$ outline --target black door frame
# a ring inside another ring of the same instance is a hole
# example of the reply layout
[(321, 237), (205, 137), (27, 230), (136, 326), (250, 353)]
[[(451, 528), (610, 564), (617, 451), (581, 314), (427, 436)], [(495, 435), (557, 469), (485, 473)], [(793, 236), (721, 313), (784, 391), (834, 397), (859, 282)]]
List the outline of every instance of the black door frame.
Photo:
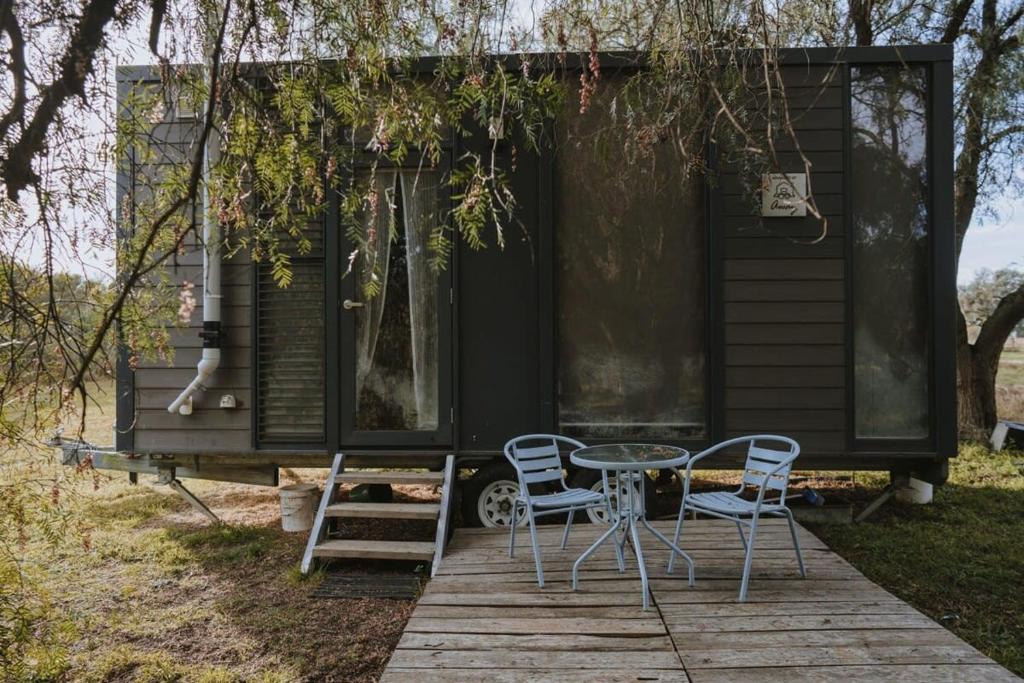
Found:
[[(343, 233), (338, 191), (332, 191), (330, 199), (330, 223), (327, 266), (329, 313), (327, 362), (325, 366), (329, 388), (328, 413), (328, 443), (339, 449), (357, 447), (404, 449), (419, 448), (429, 449), (453, 446), (454, 428), (453, 390), (455, 365), (454, 326), (453, 261), (437, 276), (439, 373), (438, 380), (438, 428), (432, 431), (416, 430), (395, 430), (361, 431), (355, 429), (355, 344), (353, 315), (359, 315), (359, 309), (344, 311), (342, 304), (345, 299), (360, 300), (354, 277), (345, 273), (353, 246)], [(377, 160), (376, 169), (437, 170), (450, 177), (452, 156), (445, 150), (434, 167), (413, 152), (400, 164)], [(374, 163), (357, 161), (349, 171), (353, 173), (372, 168)], [(450, 193), (445, 208), (450, 209)]]

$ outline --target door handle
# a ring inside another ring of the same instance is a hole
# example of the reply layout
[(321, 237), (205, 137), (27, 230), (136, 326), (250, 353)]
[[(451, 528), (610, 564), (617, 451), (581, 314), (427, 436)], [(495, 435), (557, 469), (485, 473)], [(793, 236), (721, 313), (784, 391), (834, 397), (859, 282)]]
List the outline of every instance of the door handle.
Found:
[(342, 307), (346, 310), (351, 310), (357, 308), (361, 308), (365, 306), (365, 303), (353, 301), (349, 299), (343, 300)]

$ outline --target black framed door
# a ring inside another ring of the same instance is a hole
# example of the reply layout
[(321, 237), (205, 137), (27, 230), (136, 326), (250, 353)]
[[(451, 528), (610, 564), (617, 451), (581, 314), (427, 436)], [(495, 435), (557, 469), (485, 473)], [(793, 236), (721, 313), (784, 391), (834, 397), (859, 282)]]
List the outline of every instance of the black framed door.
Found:
[(361, 249), (347, 237), (341, 239), (340, 334), (340, 440), (342, 446), (439, 447), (452, 445), (454, 411), (452, 407), (452, 292), (450, 268), (437, 268), (434, 248), (439, 232), (445, 229), (451, 203), (445, 163), (435, 167), (380, 167), (355, 170), (355, 183), (364, 199), (351, 220), (360, 221), (368, 244)]

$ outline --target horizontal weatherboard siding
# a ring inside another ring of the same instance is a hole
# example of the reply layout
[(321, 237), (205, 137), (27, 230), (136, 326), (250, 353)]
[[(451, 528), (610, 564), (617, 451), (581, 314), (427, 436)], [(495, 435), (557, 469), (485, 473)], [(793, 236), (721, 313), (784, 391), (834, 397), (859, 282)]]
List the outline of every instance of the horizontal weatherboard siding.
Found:
[[(132, 449), (141, 452), (171, 453), (251, 450), (252, 392), (251, 311), (251, 268), (246, 250), (224, 257), (222, 268), (222, 343), (220, 367), (206, 383), (205, 390), (194, 393), (192, 415), (171, 414), (165, 409), (196, 376), (196, 365), (201, 358), (203, 315), (203, 249), (198, 240), (203, 216), (197, 201), (184, 207), (181, 212), (191, 223), (194, 231), (185, 237), (180, 251), (171, 255), (163, 269), (170, 282), (150, 286), (175, 288), (163, 294), (173, 301), (182, 299), (187, 285), (193, 302), (188, 320), (179, 322), (166, 329), (173, 352), (165, 357), (136, 359), (131, 376), (133, 415), (119, 417), (119, 425), (132, 427)], [(194, 120), (167, 121), (155, 125), (147, 148), (131, 150), (127, 175), (131, 182), (126, 188), (133, 208), (152, 198), (166, 174), (192, 161), (199, 127)], [(133, 230), (132, 220), (144, 220), (134, 208), (129, 215), (121, 215), (122, 226)], [(220, 408), (221, 396), (233, 395), (236, 408)]]
[[(799, 82), (801, 75), (829, 81), (825, 87), (787, 87), (788, 103), (799, 145), (811, 162), (809, 183), (817, 209), (828, 219), (826, 224), (813, 217), (762, 218), (755, 193), (760, 178), (741, 175), (736, 169), (724, 169), (718, 203), (722, 314), (725, 437), (764, 431), (792, 436), (800, 442), (806, 454), (830, 454), (844, 451), (846, 416), (845, 278), (844, 161), (843, 69), (793, 67), (784, 69), (785, 80)], [(788, 135), (778, 141), (780, 170), (799, 174), (808, 171)]]

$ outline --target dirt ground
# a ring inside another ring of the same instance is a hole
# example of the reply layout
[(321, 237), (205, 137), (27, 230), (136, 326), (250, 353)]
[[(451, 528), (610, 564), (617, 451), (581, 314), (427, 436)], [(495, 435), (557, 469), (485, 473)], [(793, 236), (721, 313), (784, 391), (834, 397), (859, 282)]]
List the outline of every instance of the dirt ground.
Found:
[[(90, 551), (71, 547), (52, 560), (45, 581), (55, 595), (54, 611), (68, 617), (77, 635), (70, 642), (70, 666), (63, 680), (104, 681), (370, 681), (377, 680), (413, 609), (413, 601), (381, 599), (323, 599), (310, 596), (325, 571), (304, 578), (297, 569), (307, 535), (282, 533), (277, 490), (232, 484), (197, 483), (193, 487), (226, 524), (212, 525), (169, 490), (145, 484), (134, 487), (107, 481), (90, 498), (86, 517), (93, 525)], [(432, 528), (414, 524), (376, 521), (369, 525), (346, 525), (346, 536), (430, 539)], [(413, 563), (333, 562), (329, 571), (359, 574), (412, 574), (425, 571)], [(396, 492), (396, 498), (434, 498), (434, 491), (419, 487), (404, 487)], [(284, 483), (300, 480), (321, 482), (325, 470), (286, 475)]]

